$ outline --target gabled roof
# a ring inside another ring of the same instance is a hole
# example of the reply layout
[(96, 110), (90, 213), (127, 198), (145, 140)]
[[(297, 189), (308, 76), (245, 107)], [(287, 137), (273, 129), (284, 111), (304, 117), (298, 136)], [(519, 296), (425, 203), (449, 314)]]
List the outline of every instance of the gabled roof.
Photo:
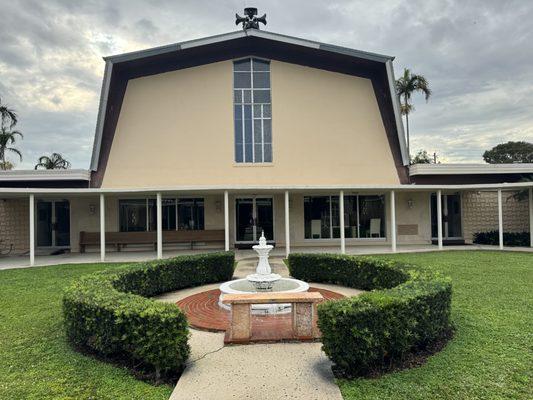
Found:
[(392, 64), (394, 57), (352, 49), (255, 29), (239, 31), (138, 51), (111, 56), (103, 58), (106, 63), (98, 113), (93, 151), (90, 169), (95, 172), (95, 187), (101, 183), (127, 83), (129, 79), (245, 56), (254, 55), (260, 56), (368, 78), (372, 80), (378, 103), (389, 142), (401, 181), (405, 181), (408, 175), (404, 170), (408, 160), (398, 98), (395, 92), (395, 82)]
[(295, 45), (324, 50), (379, 62), (384, 62), (395, 59), (391, 56), (368, 52), (309, 40), (276, 33), (254, 29), (231, 32), (212, 36), (204, 38), (196, 39), (148, 49), (104, 57), (104, 60), (116, 63), (134, 60), (142, 58), (191, 48), (205, 45), (218, 43), (229, 40), (247, 37), (258, 37), (288, 43)]

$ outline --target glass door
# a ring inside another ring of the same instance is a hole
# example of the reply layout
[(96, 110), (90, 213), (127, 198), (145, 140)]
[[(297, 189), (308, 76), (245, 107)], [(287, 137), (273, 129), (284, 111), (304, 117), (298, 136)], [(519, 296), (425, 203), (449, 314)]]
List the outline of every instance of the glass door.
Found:
[(255, 198), (256, 218), (256, 236), (255, 241), (258, 241), (261, 234), (264, 230), (264, 234), (268, 241), (272, 241), (274, 237), (273, 216), (273, 198)]
[(460, 206), (461, 202), (460, 194), (455, 194), (453, 195), (447, 195), (445, 205), (446, 216), (445, 225), (445, 229), (447, 233), (447, 238), (449, 239), (453, 238), (457, 239), (462, 238), (461, 210)]
[(68, 201), (54, 201), (55, 217), (55, 221), (53, 225), (53, 231), (55, 234), (55, 241), (54, 245), (57, 247), (70, 247), (70, 209)]
[(53, 242), (52, 231), (52, 202), (48, 201), (38, 201), (36, 206), (37, 210), (37, 246), (42, 247), (51, 247)]
[(248, 198), (237, 198), (235, 202), (236, 222), (236, 242), (245, 243), (253, 243), (258, 241), (263, 230), (268, 241), (273, 241), (274, 237), (273, 214), (273, 199), (270, 197), (250, 197)]
[[(461, 203), (461, 197), (459, 193), (453, 194), (442, 194), (442, 215), (443, 239), (462, 239)], [(436, 239), (438, 236), (437, 213), (437, 196), (433, 193), (431, 196), (431, 224), (432, 238)]]
[(240, 198), (236, 200), (236, 242), (253, 242), (255, 238), (254, 206), (254, 198)]
[(39, 200), (36, 205), (37, 225), (37, 247), (70, 247), (70, 206), (68, 201), (64, 200), (59, 201), (51, 200)]

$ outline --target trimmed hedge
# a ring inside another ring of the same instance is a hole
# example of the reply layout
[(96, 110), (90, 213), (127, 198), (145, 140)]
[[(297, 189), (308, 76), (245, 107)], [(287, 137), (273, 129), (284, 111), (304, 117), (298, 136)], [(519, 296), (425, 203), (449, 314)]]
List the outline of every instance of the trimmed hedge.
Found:
[(370, 291), (359, 296), (335, 301), (324, 302), (318, 306), (318, 325), (322, 333), (323, 349), (345, 376), (358, 376), (385, 369), (403, 360), (408, 354), (426, 348), (448, 334), (451, 329), (450, 315), (451, 311), (451, 280), (434, 274), (419, 272), (407, 265), (365, 257), (360, 257), (323, 254), (290, 254), (288, 261), (290, 273), (295, 278), (315, 282), (327, 282)]
[(329, 283), (366, 290), (392, 288), (407, 280), (409, 276), (406, 272), (399, 268), (393, 263), (385, 261), (363, 257), (357, 257), (327, 254), (295, 254), (289, 254), (289, 270), (292, 276), (307, 282), (318, 282)]
[[(529, 232), (503, 232), (503, 241), (505, 246), (511, 246), (530, 247), (530, 236)], [(495, 245), (499, 245), (499, 230), (494, 230), (492, 231), (484, 232), (480, 232), (474, 233), (473, 243), (478, 244)]]
[(66, 289), (63, 299), (63, 309), (67, 339), (76, 346), (107, 357), (111, 357), (129, 365), (134, 364), (143, 369), (154, 371), (157, 380), (162, 375), (172, 375), (180, 372), (189, 355), (188, 336), (188, 325), (184, 313), (174, 305), (155, 301), (146, 297), (179, 289), (231, 279), (234, 271), (234, 255), (231, 251), (204, 255), (184, 256), (164, 260), (133, 264), (88, 275), (81, 278)]

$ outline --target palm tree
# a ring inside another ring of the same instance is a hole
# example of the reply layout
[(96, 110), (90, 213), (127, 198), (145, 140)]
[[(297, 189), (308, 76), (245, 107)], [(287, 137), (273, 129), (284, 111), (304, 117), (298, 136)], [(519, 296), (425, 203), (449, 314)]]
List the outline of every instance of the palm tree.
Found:
[(15, 125), (17, 124), (17, 116), (16, 112), (12, 109), (11, 109), (6, 105), (1, 103), (1, 97), (0, 99), (0, 116), (1, 126), (3, 127), (5, 126), (7, 121), (9, 121), (9, 127), (11, 128)]
[(64, 159), (62, 155), (58, 153), (52, 153), (50, 157), (46, 156), (42, 156), (38, 159), (38, 163), (35, 165), (35, 169), (43, 168), (48, 170), (55, 169), (70, 169), (71, 163), (65, 159)]
[[(427, 80), (424, 76), (420, 75), (412, 74), (409, 69), (405, 68), (403, 76), (396, 81), (396, 90), (401, 102), (401, 113), (406, 116), (406, 126), (407, 146), (408, 154), (410, 154), (409, 118), (410, 113), (415, 110), (414, 106), (410, 103), (411, 95), (416, 92), (420, 92), (424, 94), (426, 103), (432, 93)], [(403, 102), (401, 101), (403, 96)]]
[(9, 129), (4, 126), (0, 126), (0, 165), (2, 169), (6, 169), (10, 165), (12, 169), (12, 164), (6, 161), (6, 153), (9, 152), (17, 154), (22, 162), (22, 154), (20, 150), (15, 147), (10, 146), (16, 142), (16, 136), (20, 136), (20, 138), (24, 138), (23, 137), (22, 133), (18, 131)]

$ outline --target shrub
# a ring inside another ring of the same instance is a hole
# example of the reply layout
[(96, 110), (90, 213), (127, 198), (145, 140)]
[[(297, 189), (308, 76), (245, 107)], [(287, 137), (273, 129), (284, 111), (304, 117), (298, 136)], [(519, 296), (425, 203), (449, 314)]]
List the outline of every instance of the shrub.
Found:
[(309, 282), (325, 282), (335, 284), (366, 290), (390, 288), (398, 285), (408, 279), (408, 275), (395, 262), (373, 259), (366, 257), (357, 257), (341, 255), (327, 254), (295, 254), (289, 255), (289, 264), (288, 266), (291, 276)]
[(234, 254), (230, 252), (203, 255), (183, 256), (170, 259), (129, 265), (85, 276), (66, 289), (63, 301), (63, 310), (67, 337), (73, 345), (107, 357), (112, 357), (127, 364), (134, 364), (144, 369), (155, 371), (156, 379), (163, 375), (172, 375), (180, 372), (189, 354), (188, 337), (188, 325), (185, 315), (174, 305), (155, 301), (145, 297), (183, 288), (231, 279), (234, 268)]
[[(503, 232), (503, 241), (505, 246), (513, 246), (530, 247), (530, 236), (529, 232)], [(499, 231), (494, 229), (493, 231), (483, 232), (479, 232), (475, 233), (473, 239), (473, 243), (478, 244), (495, 245), (499, 245)]]
[(451, 284), (450, 279), (427, 273), (420, 273), (407, 265), (365, 257), (344, 256), (323, 254), (319, 255), (293, 254), (289, 256), (289, 270), (295, 278), (318, 282), (328, 282), (371, 291), (358, 296), (337, 301), (324, 302), (318, 306), (318, 325), (322, 333), (323, 349), (342, 373), (348, 376), (366, 375), (371, 372), (384, 369), (401, 361), (409, 354), (427, 347), (446, 335), (451, 329), (450, 317), (451, 307)]

